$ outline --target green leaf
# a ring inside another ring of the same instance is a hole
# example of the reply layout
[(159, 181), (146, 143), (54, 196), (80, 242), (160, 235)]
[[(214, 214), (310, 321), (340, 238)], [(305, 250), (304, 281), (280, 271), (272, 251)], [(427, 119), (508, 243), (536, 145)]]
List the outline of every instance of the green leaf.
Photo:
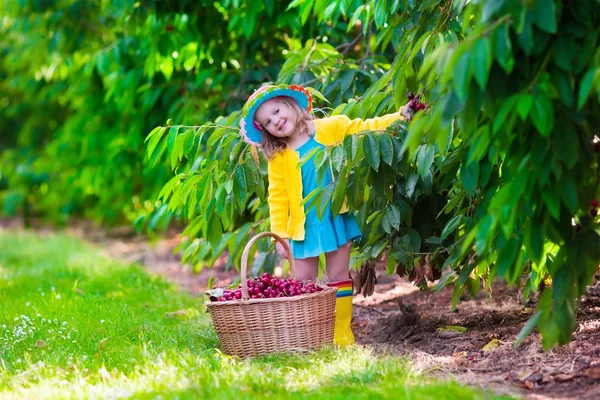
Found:
[(346, 153), (352, 162), (356, 157), (358, 147), (357, 140), (357, 136), (355, 135), (349, 135), (344, 138), (344, 146), (346, 150)]
[(542, 190), (542, 196), (545, 203), (549, 210), (551, 215), (553, 216), (555, 220), (560, 221), (560, 194), (553, 190), (545, 186)]
[(362, 142), (363, 144), (363, 148), (367, 161), (374, 171), (378, 171), (380, 164), (380, 151), (378, 146), (376, 137), (371, 133), (364, 138)]
[(557, 68), (554, 68), (551, 77), (552, 83), (558, 91), (559, 96), (562, 103), (568, 107), (572, 106), (574, 102), (574, 93), (570, 75), (571, 74)]
[(566, 71), (572, 71), (572, 61), (575, 56), (577, 47), (574, 41), (569, 39), (570, 37), (566, 35), (559, 35), (554, 45), (554, 49), (553, 56), (554, 61), (557, 66)]
[(512, 235), (501, 250), (500, 250), (496, 264), (498, 271), (498, 276), (502, 277), (506, 277), (509, 282), (512, 280), (507, 276), (512, 267), (521, 248), (521, 242), (518, 237)]
[(412, 250), (417, 253), (420, 252), (421, 248), (421, 237), (419, 233), (414, 229), (412, 228), (408, 228), (408, 236)]
[(149, 158), (151, 158), (157, 146), (165, 132), (167, 131), (167, 127), (160, 127), (160, 128), (153, 136), (148, 145), (147, 152)]
[(224, 188), (227, 194), (230, 194), (232, 192), (233, 186), (233, 180), (229, 180), (224, 183)]
[(448, 222), (444, 228), (440, 237), (440, 239), (444, 240), (447, 237), (459, 226), (462, 220), (463, 215), (457, 215), (448, 221)]
[(468, 165), (474, 162), (479, 162), (484, 156), (488, 152), (491, 139), (489, 133), (489, 125), (486, 124), (479, 128), (477, 132), (473, 143), (469, 149), (469, 153), (467, 161), (467, 165)]
[(344, 148), (341, 146), (337, 146), (332, 149), (331, 156), (332, 163), (333, 169), (337, 172), (339, 172), (342, 168), (343, 167), (346, 155)]
[(446, 286), (451, 283), (456, 279), (456, 275), (454, 271), (450, 270), (444, 275), (439, 280), (434, 287), (434, 292), (437, 293)]
[(190, 128), (185, 132), (184, 144), (183, 146), (184, 156), (189, 157), (190, 152), (193, 150), (196, 136), (194, 129)]
[(553, 0), (539, 0), (535, 3), (536, 5), (534, 16), (534, 23), (542, 30), (546, 32), (554, 34), (557, 30), (557, 26), (556, 13), (555, 5)]
[(426, 32), (415, 42), (413, 42), (413, 45), (412, 50), (408, 58), (405, 62), (410, 62), (416, 55), (421, 49), (422, 45), (425, 40), (431, 36), (431, 32)]
[(340, 211), (344, 201), (346, 197), (347, 183), (347, 167), (343, 168), (335, 184), (335, 188), (332, 200), (331, 206), (331, 210), (334, 216), (338, 215)]
[(514, 95), (507, 99), (503, 104), (499, 111), (496, 115), (494, 119), (492, 134), (496, 134), (505, 121), (507, 116), (514, 106), (517, 101), (518, 101), (519, 97), (518, 95)]
[(168, 148), (168, 153), (171, 154), (177, 138), (179, 129), (180, 129), (180, 125), (176, 125), (171, 127), (170, 126), (169, 133), (167, 138)]
[(533, 98), (530, 94), (526, 93), (519, 96), (517, 106), (517, 110), (522, 120), (526, 120), (527, 117), (530, 111), (531, 107), (533, 103)]
[(245, 207), (246, 200), (248, 196), (248, 192), (245, 173), (244, 172), (244, 168), (240, 166), (240, 167), (236, 168), (234, 176), (234, 196), (236, 201), (239, 208), (243, 210)]
[(503, 23), (497, 27), (494, 33), (494, 53), (498, 62), (502, 67), (506, 73), (511, 73), (514, 65), (514, 61), (512, 53), (512, 43), (509, 34), (508, 23)]
[(514, 347), (517, 348), (533, 330), (538, 324), (544, 312), (540, 310), (535, 313), (528, 321), (526, 325), (520, 331), (515, 342)]
[(493, 236), (495, 230), (496, 220), (493, 215), (486, 215), (481, 219), (477, 225), (475, 237), (475, 247), (478, 254), (483, 254), (490, 247)]
[(422, 178), (428, 173), (432, 165), (434, 160), (435, 150), (433, 145), (426, 144), (421, 146), (417, 153), (417, 159), (418, 171)]
[(596, 72), (598, 71), (598, 68), (592, 68), (585, 74), (581, 81), (578, 98), (577, 107), (579, 111), (585, 103), (590, 93)]
[(182, 160), (184, 151), (184, 144), (186, 136), (182, 134), (177, 136), (172, 150), (170, 155), (171, 161), (171, 169), (174, 170), (178, 163), (178, 161)]
[(330, 104), (330, 101), (325, 98), (325, 96), (317, 90), (311, 87), (307, 87), (307, 89), (311, 94), (312, 96), (317, 98), (322, 101), (328, 104)]
[(560, 193), (564, 203), (568, 209), (571, 213), (575, 213), (577, 208), (577, 187), (575, 181), (571, 175), (563, 173), (560, 183)]
[(164, 128), (161, 126), (157, 126), (151, 131), (145, 139), (144, 141), (145, 143), (149, 140), (156, 134)]
[(394, 154), (394, 149), (392, 140), (389, 135), (384, 133), (379, 136), (379, 142), (381, 155), (381, 159), (387, 164), (391, 166), (393, 162)]
[(536, 128), (541, 135), (547, 137), (553, 128), (554, 118), (554, 113), (550, 99), (544, 93), (539, 93), (534, 98), (530, 116), (533, 123)]
[(391, 226), (395, 228), (396, 230), (400, 230), (400, 226), (401, 218), (400, 210), (393, 204), (389, 204), (386, 208), (385, 215)]
[(405, 193), (406, 197), (411, 197), (414, 193), (419, 176), (417, 172), (412, 172), (409, 176), (405, 184)]
[(542, 257), (543, 253), (544, 240), (545, 236), (544, 231), (544, 225), (543, 220), (540, 220), (540, 218), (535, 218), (530, 221), (526, 230), (527, 237), (528, 241), (528, 254), (531, 259), (536, 263), (540, 261)]
[(473, 56), (471, 59), (473, 64), (472, 66), (477, 83), (482, 90), (485, 90), (492, 62), (492, 58), (490, 41), (487, 37), (483, 37), (476, 42), (472, 51)]
[(453, 76), (453, 87), (458, 97), (461, 102), (466, 102), (468, 90), (472, 72), (472, 68), (470, 58), (470, 52), (465, 52), (460, 58), (452, 72)]
[(186, 179), (184, 174), (179, 174), (170, 179), (163, 187), (160, 192), (158, 196), (158, 200), (159, 199), (167, 200), (169, 196), (175, 187), (179, 184), (182, 179)]
[(460, 179), (464, 186), (466, 191), (471, 195), (477, 186), (478, 177), (479, 173), (479, 163), (473, 163), (467, 166), (463, 164), (460, 170)]

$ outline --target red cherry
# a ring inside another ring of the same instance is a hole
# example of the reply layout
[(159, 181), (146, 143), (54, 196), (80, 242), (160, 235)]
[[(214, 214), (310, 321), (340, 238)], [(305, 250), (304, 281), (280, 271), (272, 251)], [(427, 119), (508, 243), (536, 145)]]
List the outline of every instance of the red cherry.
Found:
[(415, 100), (410, 100), (407, 106), (408, 106), (409, 109), (416, 110), (416, 109), (418, 102)]
[(593, 199), (592, 201), (591, 199), (590, 205), (591, 207), (596, 208), (600, 206), (600, 204), (598, 200), (597, 199)]
[(594, 208), (590, 210), (590, 214), (592, 217), (596, 217), (598, 214), (598, 208)]
[(415, 95), (411, 92), (409, 92), (407, 96), (408, 100), (413, 100), (415, 97)]
[(594, 146), (595, 151), (600, 153), (600, 142), (596, 142), (595, 141)]

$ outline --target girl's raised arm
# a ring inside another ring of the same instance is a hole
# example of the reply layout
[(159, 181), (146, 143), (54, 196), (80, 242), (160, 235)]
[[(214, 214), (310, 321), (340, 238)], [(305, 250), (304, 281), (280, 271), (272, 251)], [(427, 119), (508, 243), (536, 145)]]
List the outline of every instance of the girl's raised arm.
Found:
[(407, 120), (401, 111), (395, 113), (389, 114), (379, 117), (364, 120), (360, 119), (351, 119), (344, 115), (340, 115), (314, 120), (315, 127), (319, 135), (320, 142), (326, 145), (333, 145), (343, 140), (346, 135), (356, 134), (356, 133), (367, 130), (383, 130), (396, 120)]

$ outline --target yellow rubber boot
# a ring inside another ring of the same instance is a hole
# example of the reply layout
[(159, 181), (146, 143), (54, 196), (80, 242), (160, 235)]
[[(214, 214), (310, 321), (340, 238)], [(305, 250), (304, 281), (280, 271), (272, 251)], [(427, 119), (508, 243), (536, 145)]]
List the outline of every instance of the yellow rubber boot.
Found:
[(354, 336), (351, 328), (352, 314), (352, 294), (353, 288), (351, 279), (344, 281), (332, 282), (327, 285), (333, 287), (337, 287), (336, 310), (334, 333), (334, 343), (339, 346), (346, 346), (354, 343)]

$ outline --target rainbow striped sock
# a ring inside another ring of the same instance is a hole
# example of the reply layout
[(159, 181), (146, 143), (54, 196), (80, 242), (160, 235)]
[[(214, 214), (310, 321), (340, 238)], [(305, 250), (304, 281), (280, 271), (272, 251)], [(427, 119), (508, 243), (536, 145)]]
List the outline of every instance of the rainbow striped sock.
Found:
[(337, 298), (352, 296), (353, 292), (353, 287), (352, 280), (346, 280), (344, 281), (332, 282), (328, 283), (328, 286), (333, 287), (337, 287), (338, 289), (336, 295)]

